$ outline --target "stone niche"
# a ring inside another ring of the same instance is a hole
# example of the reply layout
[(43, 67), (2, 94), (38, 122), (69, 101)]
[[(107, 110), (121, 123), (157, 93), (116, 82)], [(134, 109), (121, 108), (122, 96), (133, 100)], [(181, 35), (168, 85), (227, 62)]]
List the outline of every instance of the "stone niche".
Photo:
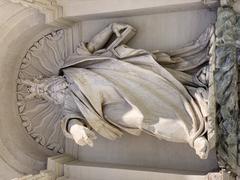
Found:
[[(156, 168), (161, 168), (198, 171), (199, 173), (206, 172), (217, 169), (217, 163), (214, 149), (207, 160), (200, 160), (188, 146), (183, 144), (178, 144), (161, 141), (148, 135), (142, 134), (141, 136), (137, 137), (129, 135), (124, 135), (122, 139), (113, 142), (99, 137), (93, 148), (85, 147), (80, 147), (73, 145), (71, 141), (67, 140), (65, 145), (67, 153), (71, 153), (82, 161), (103, 162), (118, 164), (122, 164)], [(200, 33), (204, 31), (209, 25), (215, 21), (216, 12), (205, 9), (199, 9), (195, 10), (191, 10), (145, 15), (110, 18), (91, 20), (84, 20), (81, 22), (82, 30), (82, 39), (85, 41), (89, 41), (91, 37), (102, 29), (107, 25), (113, 22), (122, 22), (129, 23), (137, 29), (137, 35), (129, 42), (129, 46), (135, 48), (141, 48), (149, 50), (155, 50), (159, 49), (167, 51), (184, 45), (191, 42), (198, 37)]]
[[(66, 139), (66, 143), (65, 146), (67, 154), (71, 154), (81, 161), (88, 162), (94, 162), (109, 163), (125, 165), (129, 165), (161, 169), (188, 170), (200, 173), (206, 173), (217, 169), (218, 167), (214, 148), (207, 159), (208, 160), (200, 160), (195, 154), (186, 144), (179, 144), (162, 141), (148, 135), (144, 134), (138, 137), (125, 134), (122, 138), (116, 141), (112, 141), (106, 140), (100, 137), (96, 140), (93, 148), (87, 147), (80, 147), (74, 144), (72, 140)], [(182, 46), (193, 41), (211, 24), (215, 23), (216, 11), (207, 9), (189, 9), (182, 11), (157, 13), (144, 15), (109, 18), (105, 18), (86, 20), (81, 20), (81, 38), (87, 42), (94, 35), (107, 25), (113, 22), (120, 22), (129, 23), (137, 29), (137, 35), (129, 42), (128, 46), (135, 48), (141, 48), (149, 50), (156, 50), (158, 49), (166, 51)]]
[[(16, 170), (16, 175), (9, 171), (5, 173), (1, 169), (2, 177), (8, 179), (25, 174), (33, 174), (46, 167), (46, 161), (47, 157), (58, 154), (36, 142), (36, 138), (30, 136), (29, 132), (24, 128), (17, 112), (16, 97), (16, 84), (17, 72), (24, 57), (33, 44), (44, 36), (57, 30), (63, 29), (65, 38), (66, 53), (71, 54), (75, 50), (80, 40), (87, 41), (107, 25), (113, 22), (117, 22), (128, 23), (137, 29), (137, 34), (128, 44), (130, 47), (151, 50), (162, 50), (168, 52), (169, 50), (181, 47), (195, 40), (205, 29), (216, 21), (216, 9), (214, 8), (202, 5), (202, 1), (187, 1), (179, 2), (175, 1), (171, 2), (163, 1), (141, 1), (137, 2), (132, 0), (128, 2), (124, 1), (119, 4), (116, 0), (100, 3), (96, 1), (74, 0), (68, 2), (64, 0), (58, 1), (59, 7), (63, 8), (61, 20), (58, 22), (50, 19), (50, 23), (44, 19), (43, 13), (47, 18), (49, 14), (41, 10), (35, 10), (40, 6), (23, 1), (27, 7), (20, 4), (9, 3), (7, 0), (0, 0), (1, 5), (8, 5), (8, 9), (7, 13), (11, 16), (10, 10), (20, 11), (24, 10), (26, 14), (20, 14), (17, 24), (10, 21), (3, 21), (6, 25), (5, 29), (0, 29), (6, 34), (1, 43), (3, 45), (5, 39), (9, 49), (1, 49), (1, 71), (6, 64), (8, 69), (1, 72), (1, 77), (7, 77), (2, 80), (4, 88), (9, 90), (1, 90), (0, 92), (6, 106), (0, 111), (1, 117), (7, 117), (7, 119), (1, 118), (1, 122), (6, 128), (2, 132), (1, 141), (9, 151), (9, 157), (5, 156), (4, 162), (8, 164), (7, 166)], [(113, 166), (120, 166), (156, 169), (169, 169), (179, 173), (186, 172), (193, 174), (200, 175), (215, 171), (219, 168), (217, 162), (215, 149), (213, 148), (210, 153), (208, 159), (204, 160), (199, 159), (191, 148), (185, 144), (162, 141), (148, 135), (134, 136), (125, 134), (121, 139), (114, 141), (107, 140), (100, 137), (94, 142), (94, 147), (81, 147), (76, 144), (70, 139), (65, 138), (63, 144), (63, 152), (84, 163), (109, 164), (113, 164)], [(7, 135), (14, 123), (16, 131), (11, 132)], [(15, 96), (14, 97), (9, 104), (7, 98), (11, 96)], [(15, 37), (6, 38), (15, 33)], [(6, 154), (6, 150), (2, 150), (2, 155)], [(5, 16), (0, 10), (0, 17)]]

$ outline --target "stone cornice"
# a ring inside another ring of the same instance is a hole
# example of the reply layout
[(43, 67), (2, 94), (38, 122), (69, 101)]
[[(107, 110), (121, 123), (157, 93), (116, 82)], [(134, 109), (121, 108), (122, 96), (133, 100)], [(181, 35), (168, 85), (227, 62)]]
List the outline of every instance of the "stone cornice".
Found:
[(59, 5), (58, 4), (56, 0), (8, 0), (14, 3), (18, 3), (26, 7), (29, 7), (34, 8), (38, 10), (42, 13), (45, 14), (46, 20), (46, 24), (48, 24), (56, 26), (70, 26), (74, 23), (71, 21), (63, 19), (63, 7)]

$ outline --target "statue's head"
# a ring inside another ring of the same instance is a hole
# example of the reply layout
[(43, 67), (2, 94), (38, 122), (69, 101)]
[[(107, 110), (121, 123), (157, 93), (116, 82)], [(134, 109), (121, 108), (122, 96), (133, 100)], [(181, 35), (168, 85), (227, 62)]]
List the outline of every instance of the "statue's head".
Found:
[(39, 98), (47, 100), (55, 103), (56, 104), (62, 104), (64, 101), (65, 95), (68, 85), (64, 78), (61, 76), (53, 76), (49, 78), (47, 78), (35, 79), (31, 81), (32, 80), (19, 80), (19, 83), (26, 85), (29, 95), (28, 95), (25, 97), (26, 99)]

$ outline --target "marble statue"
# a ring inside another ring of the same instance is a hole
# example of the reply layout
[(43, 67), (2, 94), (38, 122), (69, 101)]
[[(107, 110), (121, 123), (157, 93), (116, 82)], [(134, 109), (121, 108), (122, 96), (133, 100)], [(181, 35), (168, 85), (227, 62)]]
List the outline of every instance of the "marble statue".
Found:
[(208, 46), (213, 31), (212, 27), (208, 28), (198, 39), (185, 47), (166, 53), (159, 51), (150, 51), (142, 49), (134, 49), (125, 45), (133, 36), (136, 30), (131, 25), (116, 23), (109, 25), (95, 36), (88, 43), (81, 42), (75, 53), (66, 59), (64, 64), (59, 72), (59, 75), (46, 78), (42, 77), (34, 80), (22, 80), (22, 83), (28, 86), (29, 95), (25, 99), (37, 98), (41, 98), (53, 103), (64, 107), (62, 123), (62, 128), (66, 136), (73, 139), (76, 143), (82, 146), (86, 145), (93, 146), (93, 142), (96, 138), (96, 133), (108, 139), (113, 140), (121, 137), (125, 132), (135, 135), (139, 135), (144, 132), (163, 140), (180, 143), (188, 143), (191, 147), (195, 149), (197, 155), (203, 159), (207, 158), (209, 150), (209, 143), (206, 134), (207, 130), (208, 108), (208, 72), (209, 67)]

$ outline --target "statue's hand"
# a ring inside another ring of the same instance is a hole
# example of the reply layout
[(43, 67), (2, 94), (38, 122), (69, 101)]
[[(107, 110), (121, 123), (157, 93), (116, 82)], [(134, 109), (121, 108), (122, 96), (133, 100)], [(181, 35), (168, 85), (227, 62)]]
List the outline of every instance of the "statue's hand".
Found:
[(129, 28), (133, 27), (127, 24), (117, 23), (113, 23), (112, 26), (112, 30), (116, 35), (118, 37), (122, 36), (121, 35), (120, 31), (128, 28)]
[(94, 132), (90, 130), (86, 127), (80, 124), (76, 123), (72, 125), (71, 126), (69, 130), (69, 131), (71, 134), (73, 138), (76, 143), (82, 146), (87, 145), (91, 146), (92, 148), (93, 144), (93, 140), (95, 140), (97, 138)]

